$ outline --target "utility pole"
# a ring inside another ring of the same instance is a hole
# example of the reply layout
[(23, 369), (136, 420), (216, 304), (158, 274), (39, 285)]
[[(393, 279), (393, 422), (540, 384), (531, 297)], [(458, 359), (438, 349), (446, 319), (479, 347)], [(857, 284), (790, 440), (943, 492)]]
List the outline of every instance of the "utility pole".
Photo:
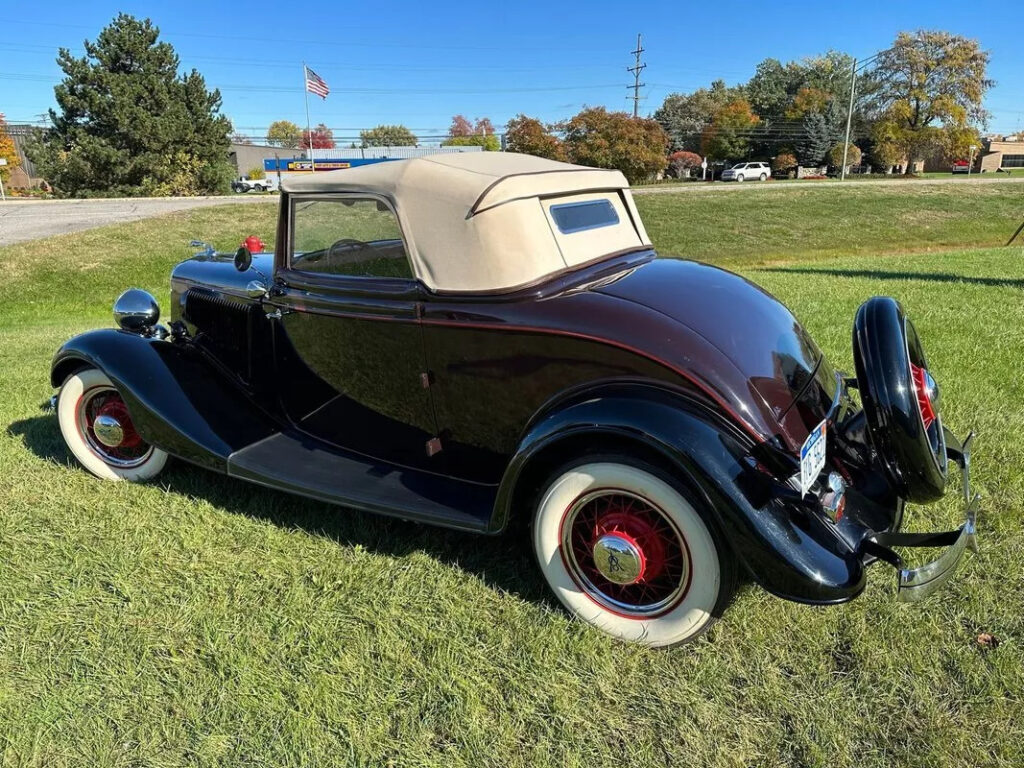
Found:
[(851, 69), (851, 75), (850, 92), (848, 112), (845, 134), (843, 158), (840, 180), (844, 181), (846, 177), (846, 171), (850, 138), (857, 74), (858, 61), (854, 57)]
[(640, 82), (640, 74), (647, 65), (641, 62), (641, 55), (644, 51), (641, 42), (641, 34), (638, 32), (636, 50), (632, 52), (635, 57), (635, 65), (626, 69), (634, 74), (634, 84), (626, 89), (633, 88), (633, 117), (638, 118), (639, 94), (639, 89), (646, 86)]

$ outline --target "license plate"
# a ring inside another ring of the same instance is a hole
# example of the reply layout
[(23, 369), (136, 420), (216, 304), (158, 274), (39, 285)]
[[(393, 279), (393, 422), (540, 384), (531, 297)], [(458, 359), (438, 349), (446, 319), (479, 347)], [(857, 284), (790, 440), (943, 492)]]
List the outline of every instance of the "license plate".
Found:
[(800, 453), (801, 475), (800, 480), (801, 494), (805, 495), (817, 479), (824, 467), (826, 459), (827, 429), (827, 420), (823, 420), (811, 433), (802, 445)]

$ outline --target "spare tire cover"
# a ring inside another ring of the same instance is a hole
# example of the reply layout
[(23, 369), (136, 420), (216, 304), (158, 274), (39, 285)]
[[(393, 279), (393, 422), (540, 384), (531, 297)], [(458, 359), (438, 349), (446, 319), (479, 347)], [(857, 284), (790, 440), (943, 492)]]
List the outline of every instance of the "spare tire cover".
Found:
[(918, 334), (897, 300), (887, 297), (874, 297), (861, 305), (856, 315), (853, 336), (853, 348), (857, 379), (871, 443), (893, 487), (905, 500), (922, 503), (941, 498), (945, 490), (947, 474), (947, 455), (939, 408), (938, 390), (931, 376)]

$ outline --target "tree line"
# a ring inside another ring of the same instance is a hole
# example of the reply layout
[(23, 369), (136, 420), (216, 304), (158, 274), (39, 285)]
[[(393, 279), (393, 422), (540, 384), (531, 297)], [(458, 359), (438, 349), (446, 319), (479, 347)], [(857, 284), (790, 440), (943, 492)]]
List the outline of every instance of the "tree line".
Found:
[[(26, 152), (58, 194), (69, 196), (112, 195), (185, 195), (224, 192), (235, 172), (228, 158), (231, 140), (242, 141), (221, 109), (221, 97), (195, 69), (180, 75), (178, 56), (151, 22), (121, 13), (76, 58), (62, 47), (56, 59), (65, 76), (55, 88), (56, 109), (49, 110), (50, 127), (34, 131)], [(720, 79), (690, 93), (671, 93), (650, 118), (639, 118), (598, 106), (585, 108), (571, 118), (551, 124), (521, 113), (505, 124), (505, 149), (585, 165), (620, 169), (633, 184), (668, 172), (680, 174), (706, 158), (712, 161), (773, 160), (778, 165), (841, 163), (853, 59), (847, 54), (833, 51), (797, 62), (761, 61), (747, 83), (730, 86)], [(949, 158), (964, 157), (988, 119), (981, 102), (992, 82), (985, 76), (989, 57), (976, 41), (945, 32), (900, 33), (891, 48), (879, 55), (858, 81), (849, 162), (859, 162), (862, 150), (876, 168), (890, 168), (936, 153)], [(333, 132), (323, 123), (307, 131), (285, 119), (270, 124), (265, 140), (281, 148), (335, 148)], [(472, 145), (495, 152), (502, 146), (491, 119), (455, 115), (442, 146)], [(360, 132), (360, 146), (414, 146), (420, 140), (404, 125), (382, 125)]]
[[(688, 94), (672, 93), (653, 115), (668, 135), (671, 150), (698, 152), (714, 160), (768, 159), (787, 154), (803, 165), (822, 165), (834, 159), (836, 146), (844, 140), (854, 61), (848, 54), (831, 51), (819, 56), (785, 64), (770, 58), (760, 62), (748, 83), (730, 87), (720, 80)], [(949, 160), (967, 157), (969, 145), (980, 145), (980, 133), (989, 118), (982, 105), (984, 94), (993, 84), (986, 75), (989, 56), (976, 41), (946, 32), (924, 30), (899, 34), (891, 47), (877, 56), (858, 78), (851, 127), (852, 154), (860, 158), (862, 151), (875, 167), (883, 169), (902, 164), (905, 173), (913, 162), (935, 154)]]
[[(293, 149), (332, 149), (337, 147), (332, 129), (321, 123), (311, 130), (303, 130), (294, 122), (286, 120), (275, 120), (268, 128), (265, 139), (269, 145)], [(477, 118), (475, 122), (460, 114), (454, 116), (446, 138), (441, 142), (441, 146), (479, 146), (488, 151), (498, 151), (501, 147), (495, 128), (489, 118)], [(420, 140), (411, 130), (403, 125), (387, 125), (383, 124), (360, 132), (360, 144), (352, 143), (349, 148), (392, 146), (419, 146)], [(252, 143), (248, 137), (238, 137), (245, 143)]]

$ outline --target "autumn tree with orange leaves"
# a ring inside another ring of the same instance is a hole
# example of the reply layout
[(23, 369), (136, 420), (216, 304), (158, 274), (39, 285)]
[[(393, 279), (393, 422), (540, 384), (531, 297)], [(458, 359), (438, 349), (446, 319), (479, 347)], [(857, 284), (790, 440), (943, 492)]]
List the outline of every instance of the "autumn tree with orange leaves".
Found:
[(0, 113), (0, 157), (7, 161), (6, 166), (0, 166), (0, 177), (6, 185), (9, 181), (13, 168), (21, 164), (20, 158), (16, 150), (13, 138), (8, 133), (6, 129), (7, 124), (3, 113)]
[(715, 114), (710, 125), (704, 129), (701, 141), (701, 148), (704, 155), (712, 160), (733, 160), (745, 157), (749, 151), (751, 132), (760, 122), (760, 118), (753, 112), (749, 103), (744, 99), (735, 99), (718, 110)]

